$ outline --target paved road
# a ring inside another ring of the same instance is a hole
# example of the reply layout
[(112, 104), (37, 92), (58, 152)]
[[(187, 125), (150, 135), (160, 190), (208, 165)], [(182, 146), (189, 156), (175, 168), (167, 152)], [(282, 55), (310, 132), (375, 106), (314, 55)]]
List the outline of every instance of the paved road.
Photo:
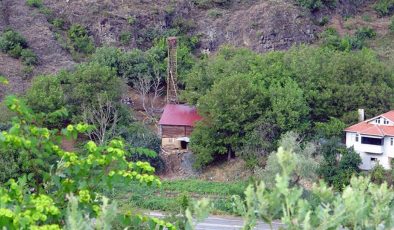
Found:
[[(213, 216), (209, 216), (209, 217), (202, 222), (203, 223), (198, 223), (196, 227), (196, 230), (237, 230), (242, 229), (243, 225), (243, 221), (241, 218), (237, 217), (231, 217)], [(270, 230), (270, 226), (269, 225), (262, 222), (258, 222), (260, 223), (254, 228), (257, 230)], [(152, 212), (151, 211), (150, 216), (158, 217), (159, 218), (165, 216), (161, 213), (157, 212)], [(283, 224), (274, 221), (273, 225), (273, 229), (278, 229), (282, 226), (283, 228)]]

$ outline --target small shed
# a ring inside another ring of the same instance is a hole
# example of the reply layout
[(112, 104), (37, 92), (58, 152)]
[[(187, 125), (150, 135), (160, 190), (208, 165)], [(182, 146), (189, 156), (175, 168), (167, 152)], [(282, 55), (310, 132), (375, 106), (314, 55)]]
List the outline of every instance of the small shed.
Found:
[(189, 138), (196, 122), (202, 119), (202, 117), (198, 115), (197, 111), (195, 107), (183, 104), (167, 104), (164, 109), (163, 113), (159, 122), (159, 132), (161, 136), (162, 142), (162, 147), (168, 149), (186, 149), (189, 142)]

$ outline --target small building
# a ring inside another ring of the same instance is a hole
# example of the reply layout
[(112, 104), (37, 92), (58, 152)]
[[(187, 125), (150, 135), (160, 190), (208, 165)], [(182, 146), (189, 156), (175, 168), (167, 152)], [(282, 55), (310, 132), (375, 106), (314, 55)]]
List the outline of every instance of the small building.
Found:
[(198, 114), (196, 108), (188, 105), (176, 104), (167, 104), (164, 109), (163, 113), (159, 122), (159, 131), (162, 141), (162, 147), (166, 149), (187, 149), (187, 146), (190, 141), (189, 139), (192, 131), (196, 122), (202, 119)]
[(359, 154), (362, 160), (361, 169), (366, 170), (370, 170), (378, 163), (386, 169), (391, 169), (391, 161), (394, 156), (394, 110), (388, 112), (364, 121), (358, 123), (345, 129), (346, 135), (346, 145), (348, 148), (353, 147), (355, 151)]

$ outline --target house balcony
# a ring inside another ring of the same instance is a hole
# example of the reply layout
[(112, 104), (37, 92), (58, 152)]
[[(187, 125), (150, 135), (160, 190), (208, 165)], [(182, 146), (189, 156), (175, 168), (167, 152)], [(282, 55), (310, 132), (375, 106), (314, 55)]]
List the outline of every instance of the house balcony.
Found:
[(381, 145), (362, 144), (359, 144), (355, 150), (357, 151), (369, 153), (376, 154), (383, 154), (384, 150), (383, 146)]

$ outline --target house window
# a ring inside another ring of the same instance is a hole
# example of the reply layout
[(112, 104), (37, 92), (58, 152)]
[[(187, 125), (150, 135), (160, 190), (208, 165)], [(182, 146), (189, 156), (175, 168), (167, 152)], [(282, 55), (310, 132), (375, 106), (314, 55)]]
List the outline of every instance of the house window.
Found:
[(376, 163), (377, 162), (377, 158), (370, 158), (371, 160), (371, 162)]
[(377, 120), (376, 118), (376, 123), (379, 124), (380, 124), (380, 118), (378, 118)]
[(394, 140), (394, 138), (390, 138), (390, 142), (391, 146), (393, 146)]
[(381, 146), (382, 144), (382, 140), (384, 139), (377, 138), (365, 137), (361, 137), (361, 142), (362, 144), (375, 145), (379, 145)]
[(384, 124), (389, 124), (389, 121), (386, 119), (384, 119)]
[(359, 134), (356, 134), (355, 141), (358, 142), (359, 140)]

